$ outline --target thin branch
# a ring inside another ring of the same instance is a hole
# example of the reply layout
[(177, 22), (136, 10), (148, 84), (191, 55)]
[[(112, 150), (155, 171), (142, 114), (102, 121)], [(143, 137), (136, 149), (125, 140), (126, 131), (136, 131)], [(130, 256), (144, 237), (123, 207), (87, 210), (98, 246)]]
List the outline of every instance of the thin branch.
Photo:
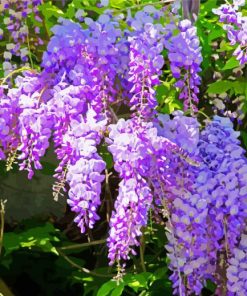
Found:
[(140, 259), (141, 265), (143, 272), (146, 272), (145, 262), (144, 260), (145, 244), (144, 233), (141, 238), (140, 247)]
[(107, 222), (111, 221), (110, 220), (110, 216), (112, 211), (113, 206), (113, 202), (110, 188), (109, 181), (109, 177), (113, 174), (108, 172), (107, 168), (105, 171), (105, 199), (107, 212), (106, 214)]
[(28, 25), (26, 20), (25, 24), (26, 22), (27, 32), (27, 43), (28, 47), (29, 57), (31, 65), (32, 70), (34, 68), (34, 64), (33, 63), (31, 50), (29, 36), (29, 30)]
[(5, 207), (6, 199), (5, 201), (1, 200), (0, 203), (0, 256), (1, 254), (3, 242), (4, 228), (5, 212)]
[(0, 85), (3, 85), (7, 80), (9, 78), (15, 74), (23, 71), (29, 71), (35, 73), (36, 73), (38, 72), (33, 69), (28, 67), (23, 67), (15, 70), (14, 70), (8, 74), (4, 79), (3, 77), (2, 83), (1, 81)]
[(72, 260), (66, 255), (61, 251), (59, 249), (57, 250), (59, 254), (63, 258), (73, 267), (74, 267), (87, 274), (89, 274), (93, 276), (108, 278), (111, 278), (115, 275), (113, 274), (102, 274), (92, 271), (89, 270), (83, 267), (82, 267), (76, 263)]
[(118, 122), (118, 118), (116, 114), (113, 109), (113, 107), (112, 109), (109, 105), (109, 109), (112, 115), (114, 120), (116, 121), (114, 122)]
[(85, 247), (87, 247), (95, 245), (103, 244), (107, 241), (104, 239), (100, 239), (102, 240), (97, 240), (93, 241), (80, 244), (74, 245), (70, 245), (58, 248), (61, 250), (70, 250), (77, 249)]

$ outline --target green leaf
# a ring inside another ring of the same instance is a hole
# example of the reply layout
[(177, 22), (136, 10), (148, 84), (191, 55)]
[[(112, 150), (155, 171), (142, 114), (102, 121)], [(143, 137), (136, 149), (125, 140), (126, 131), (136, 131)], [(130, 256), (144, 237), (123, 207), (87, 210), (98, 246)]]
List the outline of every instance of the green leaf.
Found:
[(64, 16), (64, 12), (56, 6), (54, 4), (53, 6), (50, 0), (49, 2), (43, 3), (40, 7), (40, 9), (44, 16), (47, 18), (54, 16), (58, 18), (59, 17), (60, 17)]
[(57, 23), (57, 19), (60, 17), (65, 17), (65, 15), (63, 11), (56, 6), (54, 5), (52, 5), (51, 1), (47, 2), (44, 2), (42, 5), (41, 4), (39, 9), (44, 17), (44, 24), (49, 35), (50, 35), (53, 33), (49, 30)]
[(174, 84), (175, 80), (170, 80), (169, 82), (167, 81), (164, 82), (156, 88), (156, 94), (157, 100), (159, 104), (159, 108), (158, 111), (162, 113), (165, 113), (170, 114), (175, 110), (180, 110), (184, 107), (183, 106), (181, 101), (177, 99), (177, 93), (176, 89), (171, 86)]
[(222, 37), (222, 35), (223, 35), (225, 31), (220, 28), (217, 28), (219, 29), (213, 27), (208, 36), (208, 41), (210, 42), (220, 37)]
[(132, 274), (134, 275), (128, 274), (123, 278), (125, 284), (131, 288), (136, 292), (141, 289), (143, 288), (147, 288), (148, 283), (149, 279), (152, 274), (148, 272), (142, 272), (144, 273), (136, 274)]
[(170, 281), (166, 281), (162, 279), (161, 279), (154, 281), (149, 290), (151, 296), (162, 295), (172, 295), (172, 287)]
[(113, 159), (112, 155), (108, 150), (106, 145), (104, 144), (100, 146), (99, 153), (105, 162), (108, 170), (110, 170), (113, 166)]
[(233, 49), (233, 47), (228, 43), (224, 40), (222, 40), (220, 44), (220, 49), (217, 49), (217, 52), (219, 52), (232, 51)]
[(208, 279), (206, 283), (206, 287), (209, 291), (210, 289), (210, 292), (214, 293), (216, 289), (217, 285), (216, 287), (216, 284), (209, 280)]
[(110, 295), (113, 296), (121, 296), (124, 289), (124, 284), (122, 283), (120, 283), (117, 288), (116, 288), (112, 291)]
[(110, 0), (110, 7), (121, 9), (122, 9), (131, 5), (135, 4), (136, 3), (132, 0)]
[(235, 94), (245, 94), (247, 90), (247, 84), (245, 80), (237, 80), (233, 82), (232, 83), (232, 87)]
[(239, 62), (234, 56), (232, 57), (227, 61), (225, 65), (222, 69), (223, 70), (227, 70), (232, 69), (238, 67), (239, 67)]
[(56, 249), (51, 242), (54, 242), (60, 240), (56, 236), (56, 231), (54, 227), (51, 223), (46, 223), (42, 226), (34, 227), (21, 232), (5, 232), (3, 240), (3, 246), (5, 250), (5, 257), (12, 252), (21, 248), (28, 248), (30, 249), (37, 248), (45, 252), (49, 252), (54, 253), (58, 255), (58, 253)]
[(112, 280), (111, 280), (107, 282), (101, 286), (97, 293), (97, 296), (109, 296), (110, 294), (110, 292), (118, 287), (118, 283), (116, 281)]
[(247, 150), (247, 132), (243, 131), (241, 131), (241, 136), (243, 140), (244, 144)]
[(232, 82), (231, 81), (227, 81), (221, 80), (222, 81), (217, 81), (211, 84), (209, 84), (207, 91), (210, 94), (220, 94), (224, 93), (229, 90), (230, 90), (232, 86)]

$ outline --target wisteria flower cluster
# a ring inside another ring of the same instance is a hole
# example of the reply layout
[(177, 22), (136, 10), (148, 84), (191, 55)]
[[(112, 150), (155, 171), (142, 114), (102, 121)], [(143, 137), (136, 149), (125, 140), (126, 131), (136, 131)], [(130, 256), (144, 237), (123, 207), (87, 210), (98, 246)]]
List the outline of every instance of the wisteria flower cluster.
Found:
[(184, 104), (185, 110), (190, 109), (192, 110), (192, 112), (197, 110), (196, 106), (199, 100), (198, 98), (199, 88), (201, 77), (200, 79), (199, 73), (201, 70), (200, 66), (202, 59), (201, 50), (199, 40), (196, 33), (196, 27), (192, 25), (189, 20), (181, 20), (178, 25), (179, 33), (166, 40), (165, 44), (168, 50), (168, 56), (170, 63), (171, 70), (173, 75), (177, 80), (175, 86), (181, 90), (179, 96), (180, 99), (184, 100)]
[[(211, 120), (207, 120), (203, 129), (195, 116), (199, 99), (201, 49), (195, 26), (187, 19), (163, 27), (159, 22), (163, 14), (155, 8), (148, 6), (134, 16), (129, 14), (123, 27), (122, 18), (107, 11), (96, 20), (86, 17), (82, 25), (63, 18), (52, 29), (53, 35), (43, 56), (40, 73), (34, 69), (26, 70), (15, 79), (14, 86), (0, 85), (0, 160), (6, 160), (8, 170), (17, 161), (21, 170), (27, 170), (29, 180), (33, 177), (35, 170), (42, 168), (41, 160), (49, 146), (53, 146), (59, 162), (54, 175), (56, 179), (53, 190), (55, 200), (63, 196), (68, 188), (68, 204), (75, 215), (75, 222), (83, 233), (92, 229), (100, 218), (99, 209), (102, 203), (102, 189), (107, 171), (105, 158), (99, 152), (103, 144), (113, 159), (114, 173), (119, 179), (118, 193), (109, 223), (109, 235), (107, 239), (109, 265), (117, 264), (121, 271), (128, 259), (137, 254), (136, 247), (140, 246), (140, 238), (150, 219), (150, 212), (165, 225), (168, 241), (166, 245), (174, 295), (200, 295), (207, 279), (218, 285), (217, 295), (226, 295), (224, 289), (228, 288), (228, 295), (245, 295), (246, 289), (247, 258), (246, 254), (247, 188), (247, 161), (236, 132), (229, 118), (216, 116)], [(187, 116), (180, 110), (170, 116), (157, 113), (156, 87), (161, 83), (162, 68), (165, 64), (164, 50), (168, 51), (168, 58), (173, 76), (177, 79), (175, 86), (180, 89), (179, 98), (184, 100), (185, 111), (189, 109), (193, 116)], [(243, 3), (236, 0), (229, 13), (224, 12), (223, 21), (235, 22), (235, 15), (242, 18), (235, 10)], [(24, 5), (23, 18), (30, 9), (28, 1), (16, 1), (15, 6)], [(17, 43), (28, 35), (12, 35)], [(8, 22), (9, 30), (16, 30), (11, 17)], [(37, 12), (38, 1), (33, 1), (33, 12)], [(224, 7), (218, 11), (229, 9)]]
[(241, 6), (245, 5), (245, 0), (233, 0), (233, 3), (231, 4), (228, 2), (222, 5), (218, 8), (213, 10), (215, 14), (219, 16), (220, 22), (224, 23), (223, 28), (227, 31), (227, 35), (231, 45), (238, 45), (233, 54), (242, 65), (247, 62), (247, 17), (239, 10)]
[(3, 24), (0, 25), (0, 40), (3, 39), (5, 30), (9, 33), (10, 39), (6, 45), (6, 48), (4, 52), (4, 59), (3, 68), (5, 76), (18, 66), (13, 61), (12, 57), (19, 57), (21, 60), (21, 64), (28, 66), (32, 59), (30, 57), (31, 53), (30, 44), (30, 40), (34, 38), (31, 37), (27, 21), (29, 16), (34, 16), (35, 22), (35, 26), (36, 27), (32, 28), (35, 34), (35, 38), (33, 45), (38, 46), (44, 44), (43, 40), (39, 37), (40, 29), (42, 22), (39, 12), (38, 8), (41, 4), (43, 0), (36, 0), (32, 1), (28, 0), (1, 0), (1, 4), (3, 12)]

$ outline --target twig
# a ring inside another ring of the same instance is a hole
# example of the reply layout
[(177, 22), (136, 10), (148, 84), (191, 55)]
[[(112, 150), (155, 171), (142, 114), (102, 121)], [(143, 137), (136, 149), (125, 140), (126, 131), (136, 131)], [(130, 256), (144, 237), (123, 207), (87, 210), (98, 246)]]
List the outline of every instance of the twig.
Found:
[(29, 54), (30, 64), (31, 62), (31, 68), (34, 68), (34, 64), (33, 63), (31, 50), (29, 36), (29, 30), (28, 25), (26, 20), (27, 34), (27, 42)]
[(140, 245), (140, 259), (141, 265), (143, 272), (146, 272), (145, 261), (144, 263), (144, 258), (145, 244), (144, 235), (142, 235)]
[(5, 209), (5, 206), (6, 200), (1, 200), (0, 203), (0, 256), (1, 254), (3, 242), (4, 228)]
[(9, 78), (15, 74), (23, 71), (29, 71), (35, 73), (36, 73), (38, 72), (33, 69), (28, 67), (23, 67), (15, 70), (14, 70), (8, 74), (4, 79), (3, 77), (2, 83), (1, 81), (0, 85), (3, 85), (7, 80)]
[(65, 246), (58, 249), (62, 250), (68, 250), (77, 249), (81, 248), (95, 245), (103, 244), (107, 241), (104, 239), (100, 239), (102, 240), (97, 240), (93, 241), (80, 244), (74, 245)]
[(76, 263), (72, 260), (66, 255), (61, 251), (58, 248), (57, 250), (59, 254), (63, 258), (72, 266), (87, 274), (90, 274), (94, 276), (107, 278), (111, 278), (115, 275), (113, 274), (102, 274), (92, 271), (89, 270), (83, 267), (82, 267)]
[(109, 182), (109, 178), (111, 174), (112, 176), (112, 173), (108, 173), (108, 171), (106, 168), (105, 173), (105, 199), (107, 212), (106, 214), (107, 222), (111, 221), (110, 220), (110, 216), (112, 211), (113, 203), (110, 187)]
[(117, 121), (118, 123), (118, 118), (116, 114), (113, 109), (113, 107), (112, 109), (109, 105), (109, 109), (116, 123)]

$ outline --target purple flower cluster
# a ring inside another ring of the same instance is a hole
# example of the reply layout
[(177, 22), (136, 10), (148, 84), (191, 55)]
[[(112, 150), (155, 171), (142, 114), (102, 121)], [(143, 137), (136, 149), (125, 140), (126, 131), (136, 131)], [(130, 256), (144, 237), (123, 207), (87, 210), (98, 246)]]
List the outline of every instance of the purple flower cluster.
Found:
[[(16, 139), (14, 137), (16, 131), (15, 128), (15, 123), (17, 112), (17, 100), (11, 100), (10, 97), (5, 94), (6, 90), (6, 87), (0, 86), (0, 128), (0, 159), (4, 159), (6, 158), (5, 153), (8, 153), (16, 149), (17, 147)], [(11, 130), (13, 133), (13, 135), (11, 135)]]
[(16, 80), (16, 88), (9, 89), (6, 95), (3, 88), (2, 89), (1, 99), (0, 103), (1, 107), (1, 120), (4, 127), (1, 133), (5, 138), (1, 138), (1, 144), (4, 148), (5, 152), (11, 157), (14, 155), (21, 160), (20, 169), (24, 169), (28, 171), (28, 176), (30, 179), (33, 175), (33, 164), (35, 169), (42, 169), (40, 159), (45, 153), (49, 145), (49, 139), (51, 135), (52, 121), (49, 116), (47, 106), (43, 98), (43, 94), (46, 87), (46, 82), (42, 80), (42, 76), (26, 71), (23, 77), (19, 76)]
[(227, 31), (227, 35), (231, 45), (238, 45), (233, 54), (242, 65), (247, 62), (247, 17), (242, 14), (239, 10), (241, 6), (245, 5), (245, 0), (233, 0), (233, 4), (228, 3), (222, 5), (218, 8), (213, 10), (214, 13), (219, 16), (219, 21), (224, 23), (223, 28)]
[(232, 123), (229, 119), (215, 116), (213, 121), (201, 134), (199, 145), (200, 156), (209, 169), (208, 175), (206, 176), (208, 185), (203, 189), (206, 189), (211, 206), (209, 213), (211, 224), (208, 229), (213, 237), (215, 246), (218, 250), (225, 247), (225, 242), (228, 246), (230, 252), (238, 241), (240, 233), (243, 231), (244, 223), (246, 216), (246, 206), (245, 202), (247, 197), (246, 174), (247, 168), (247, 161), (244, 155), (244, 149), (240, 146), (240, 142), (238, 139), (239, 133), (234, 131)]
[[(170, 268), (173, 272), (170, 278), (173, 283), (174, 293), (181, 295), (186, 295), (195, 293), (199, 296), (203, 287), (204, 271), (207, 263), (206, 238), (205, 221), (208, 213), (207, 202), (194, 187), (197, 177), (204, 173), (205, 167), (201, 167), (201, 163), (192, 165), (187, 161), (182, 161), (178, 154), (170, 158), (172, 164), (173, 176), (169, 187), (164, 188), (166, 195), (169, 219), (167, 227), (168, 229), (167, 236), (169, 241), (166, 247), (170, 261)], [(159, 115), (160, 124), (158, 127), (159, 134), (173, 141), (189, 152), (191, 156), (198, 157), (199, 127), (198, 121), (194, 118), (184, 116), (182, 112), (175, 112), (172, 120), (166, 115)]]
[(168, 138), (171, 141), (175, 143), (180, 147), (191, 154), (196, 154), (199, 137), (199, 124), (196, 119), (192, 117), (188, 117), (184, 116), (182, 111), (176, 111), (173, 113), (174, 117), (171, 121), (169, 115), (163, 114), (159, 114), (158, 119), (160, 124), (156, 124), (158, 131), (158, 135)]
[[(180, 157), (181, 149), (175, 144), (171, 142), (165, 137), (158, 136), (157, 129), (152, 123), (140, 122), (137, 117), (129, 120), (120, 119), (117, 124), (109, 126), (110, 131), (108, 140), (109, 144), (109, 150), (113, 156), (115, 170), (118, 172), (121, 179), (119, 192), (110, 224), (111, 229), (108, 241), (110, 263), (129, 258), (129, 253), (134, 253), (133, 247), (139, 245), (137, 237), (141, 235), (141, 228), (147, 225), (148, 214), (148, 210), (156, 204), (160, 205), (165, 198), (165, 192), (162, 188), (171, 186), (171, 174), (176, 172), (173, 169), (173, 154), (177, 154), (176, 158)], [(152, 192), (150, 185), (154, 186), (154, 192)], [(158, 201), (153, 203), (153, 200)]]
[(28, 74), (24, 77), (17, 77), (16, 84), (18, 90), (19, 100), (18, 105), (19, 109), (18, 126), (19, 138), (20, 144), (17, 149), (20, 153), (18, 159), (23, 160), (20, 164), (20, 170), (24, 169), (28, 171), (28, 178), (31, 179), (34, 173), (32, 165), (33, 164), (35, 169), (41, 169), (42, 167), (39, 159), (45, 154), (46, 150), (49, 146), (49, 141), (52, 131), (53, 122), (49, 115), (49, 111), (43, 97), (43, 93), (46, 87), (45, 81), (41, 82), (42, 78), (38, 75), (34, 74)]
[[(213, 122), (208, 124), (205, 130), (201, 132), (200, 140), (198, 145), (201, 157), (204, 164), (209, 170), (199, 179), (202, 184), (200, 188), (200, 194), (204, 196), (208, 203), (207, 229), (208, 251), (209, 260), (207, 273), (209, 278), (211, 273), (216, 273), (218, 268), (219, 254), (223, 254), (224, 260), (234, 255), (234, 249), (238, 246), (241, 233), (244, 231), (247, 215), (246, 207), (247, 193), (246, 179), (247, 161), (244, 155), (244, 149), (240, 147), (240, 142), (238, 139), (239, 133), (234, 131), (231, 121), (227, 118), (215, 116)], [(214, 280), (220, 284), (223, 279), (219, 277)]]
[(113, 156), (115, 169), (119, 174), (122, 179), (119, 186), (119, 193), (115, 205), (115, 210), (112, 215), (110, 222), (110, 231), (108, 241), (110, 264), (121, 259), (128, 260), (130, 251), (134, 254), (133, 247), (139, 244), (137, 237), (141, 235), (141, 228), (147, 224), (148, 211), (152, 202), (152, 198), (151, 191), (144, 177), (150, 169), (151, 162), (152, 148), (148, 134), (155, 131), (150, 124), (144, 124), (140, 129), (134, 119), (126, 121), (121, 118), (116, 125), (109, 125), (110, 132), (109, 135), (109, 150)]
[(189, 20), (181, 20), (178, 25), (179, 33), (165, 41), (165, 46), (168, 51), (168, 56), (170, 63), (171, 70), (173, 75), (178, 81), (174, 85), (180, 89), (179, 99), (184, 100), (184, 110), (191, 109), (192, 112), (197, 110), (196, 106), (199, 100), (198, 95), (199, 91), (199, 87), (201, 79), (198, 74), (201, 70), (200, 65), (202, 61), (201, 49), (198, 37), (196, 33), (196, 27), (192, 25)]
[[(3, 7), (4, 12), (4, 16), (3, 21), (9, 33), (10, 39), (6, 46), (6, 49), (4, 53), (4, 59), (3, 68), (6, 75), (14, 69), (17, 65), (14, 64), (12, 60), (12, 56), (19, 56), (23, 64), (28, 63), (29, 59), (30, 51), (30, 42), (31, 38), (29, 34), (29, 29), (27, 25), (27, 18), (32, 15), (34, 16), (35, 24), (34, 31), (37, 36), (39, 34), (42, 21), (41, 17), (40, 17), (38, 8), (42, 2), (41, 0), (36, 0), (32, 1), (28, 0), (18, 0), (14, 1), (8, 0), (2, 0), (1, 3)], [(43, 41), (38, 37), (33, 41), (33, 45), (36, 46), (43, 44)]]
[(81, 230), (81, 232), (85, 232), (86, 228), (93, 228), (94, 224), (100, 217), (96, 214), (98, 207), (101, 203), (100, 199), (101, 189), (101, 183), (104, 179), (104, 176), (100, 174), (105, 168), (105, 163), (97, 152), (97, 146), (100, 142), (105, 128), (106, 122), (105, 120), (99, 121), (95, 120), (96, 114), (93, 109), (89, 109), (86, 118), (80, 117), (76, 120), (71, 120), (71, 128), (64, 137), (63, 141), (71, 144), (73, 158), (70, 158), (68, 164), (68, 172), (66, 176), (66, 179), (70, 186), (68, 203), (76, 214), (77, 215), (74, 221), (77, 223)]
[(159, 78), (164, 62), (163, 56), (161, 54), (163, 47), (162, 39), (164, 38), (164, 28), (159, 24), (154, 24), (151, 22), (145, 23), (144, 20), (139, 20), (136, 15), (137, 19), (131, 23), (132, 26), (135, 31), (134, 36), (129, 37), (130, 49), (129, 76), (128, 80), (132, 86), (130, 91), (133, 95), (129, 103), (133, 111), (143, 118), (148, 118), (154, 115), (157, 104), (154, 87), (159, 84)]
[(120, 75), (126, 65), (122, 58), (119, 58), (127, 49), (122, 42), (117, 43), (121, 35), (121, 31), (118, 27), (118, 23), (114, 22), (108, 15), (102, 15), (97, 22), (87, 18), (88, 28), (83, 30), (80, 25), (67, 20), (61, 20), (61, 24), (55, 26), (52, 30), (54, 35), (48, 45), (47, 50), (44, 54), (42, 64), (46, 72), (56, 74), (56, 78), (57, 82), (66, 82), (80, 90), (80, 96), (82, 96), (84, 101), (90, 104), (94, 108), (97, 113), (103, 112), (107, 118), (110, 116), (107, 110), (107, 104), (112, 103), (117, 97), (117, 93), (114, 86), (118, 75)]
[(228, 282), (227, 287), (229, 296), (243, 296), (246, 294), (247, 288), (247, 235), (245, 231), (241, 236), (239, 246), (234, 248), (232, 251), (232, 256), (229, 260), (228, 262), (227, 275)]
[[(217, 275), (220, 262), (219, 254), (223, 254), (226, 261), (232, 262), (239, 244), (240, 236), (244, 230), (247, 216), (246, 202), (247, 198), (247, 160), (244, 155), (244, 150), (240, 146), (240, 142), (237, 138), (240, 134), (235, 132), (229, 119), (216, 116), (199, 135), (198, 123), (195, 119), (186, 117), (179, 113), (171, 120), (165, 116), (159, 116), (163, 127), (158, 127), (159, 133), (178, 143), (184, 140), (184, 147), (189, 146), (193, 154), (200, 158), (199, 166), (181, 165), (181, 161), (177, 163), (177, 169), (175, 169), (175, 161), (173, 161), (173, 169), (176, 173), (170, 187), (166, 189), (167, 203), (171, 217), (168, 224), (169, 228), (167, 249), (170, 260), (170, 267), (173, 272), (171, 277), (175, 293), (186, 295), (194, 294), (200, 295), (205, 279), (210, 279), (218, 283), (219, 288), (224, 279)], [(241, 277), (235, 280), (235, 286), (239, 287), (240, 295), (244, 295), (244, 287), (242, 283), (237, 284), (237, 281), (242, 281), (242, 273)], [(234, 285), (229, 281), (228, 285)]]

